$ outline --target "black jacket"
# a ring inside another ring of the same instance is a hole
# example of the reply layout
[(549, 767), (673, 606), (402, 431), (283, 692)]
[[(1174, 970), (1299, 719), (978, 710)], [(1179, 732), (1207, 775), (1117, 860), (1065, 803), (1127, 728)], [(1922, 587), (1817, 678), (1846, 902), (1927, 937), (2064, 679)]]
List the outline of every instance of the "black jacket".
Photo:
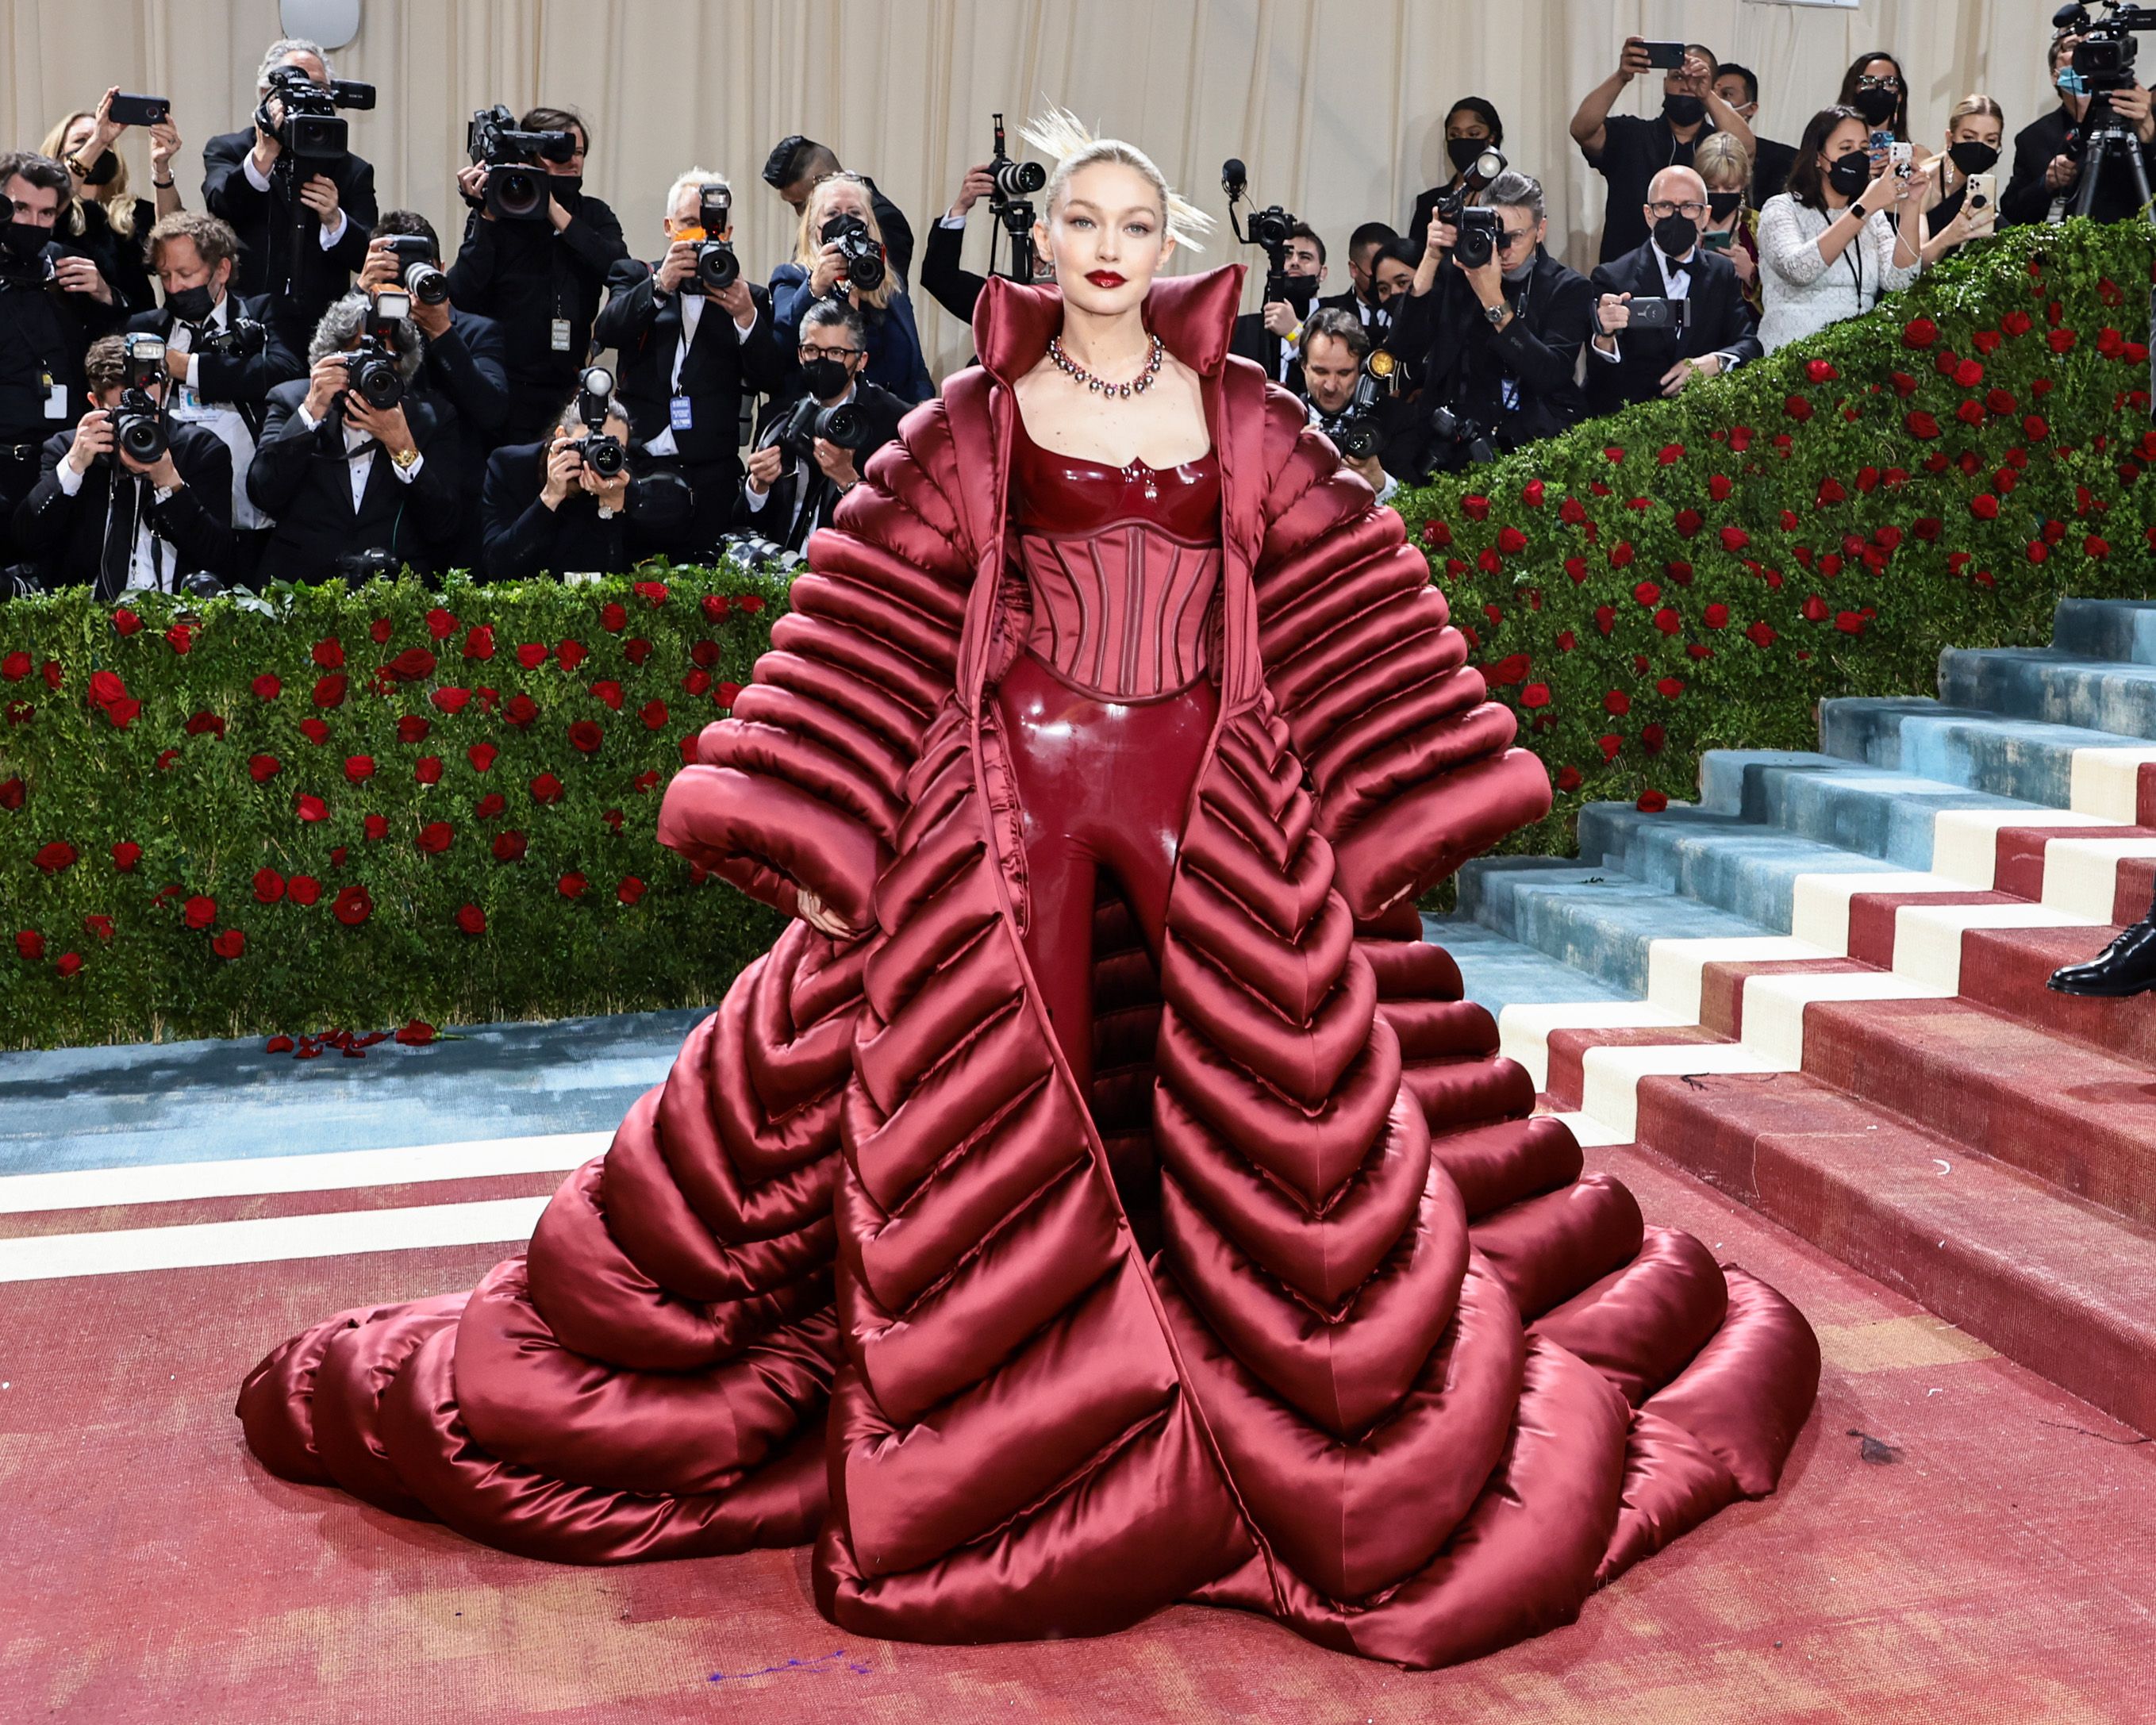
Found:
[[(1591, 331), (1592, 289), (1585, 278), (1541, 249), (1524, 284), (1506, 288), (1516, 315), (1502, 331), (1493, 328), (1465, 274), (1450, 263), (1441, 266), (1429, 294), (1399, 300), (1398, 346), (1421, 382), (1424, 416), (1441, 404), (1476, 424), (1504, 449), (1555, 434), (1585, 418), (1586, 403), (1574, 379), (1580, 350)], [(1516, 385), (1507, 407), (1507, 379)]]
[(911, 280), (911, 268), (916, 249), (915, 235), (906, 218), (868, 176), (861, 176), (883, 237), (888, 264), (893, 272), (907, 281)]
[(322, 167), (300, 163), (295, 169), (303, 178), (324, 172), (336, 185), (346, 226), (342, 238), (327, 253), (321, 247), (321, 221), (311, 208), (286, 201), (280, 162), (273, 168), (268, 193), (257, 192), (247, 177), (244, 164), (254, 145), (252, 129), (213, 137), (203, 148), (205, 207), (234, 227), (244, 246), (234, 286), (242, 295), (272, 295), (276, 313), (291, 345), (303, 352), (323, 311), (350, 287), (352, 274), (361, 267), (379, 213), (372, 164), (353, 154)]
[(633, 508), (610, 519), (601, 520), (595, 499), (574, 494), (551, 511), (541, 502), (549, 439), (533, 443), (505, 446), (494, 451), (487, 461), (480, 510), (484, 548), (482, 568), (487, 580), (529, 579), (544, 573), (580, 572), (624, 572), (654, 557), (674, 554), (678, 548), (675, 535), (649, 532), (639, 526)]
[[(804, 464), (793, 462), (778, 477), (761, 509), (749, 509), (745, 478), (738, 495), (735, 521), (739, 529), (783, 544), (788, 550), (801, 550), (811, 531), (827, 523), (839, 494), (813, 459)], [(864, 470), (876, 449), (897, 438), (900, 422), (910, 409), (906, 403), (880, 387), (863, 381), (856, 383), (854, 402), (870, 421), (870, 439), (855, 454), (855, 470)], [(763, 448), (773, 427), (792, 412), (806, 394), (806, 385), (797, 375), (791, 387), (767, 403), (758, 416), (753, 444)], [(797, 520), (795, 513), (796, 489), (805, 483), (808, 488)]]
[[(1743, 300), (1734, 267), (1727, 257), (1697, 246), (1686, 266), (1690, 277), (1682, 331), (1625, 330), (1617, 336), (1620, 358), (1614, 362), (1590, 352), (1586, 357), (1586, 389), (1590, 408), (1599, 414), (1633, 403), (1661, 397), (1661, 377), (1678, 359), (1726, 352), (1739, 364), (1762, 355), (1753, 317)], [(1665, 281), (1650, 241), (1597, 268), (1591, 279), (1594, 295), (1629, 293), (1637, 299), (1665, 297)]]
[[(504, 439), (525, 442), (549, 430), (588, 360), (593, 326), (610, 268), (629, 254), (619, 220), (603, 201), (580, 193), (568, 223), (557, 234), (548, 221), (489, 221), (476, 209), (468, 218), (463, 242), (449, 275), (453, 301), (459, 308), (493, 319), (500, 326), (511, 400)], [(570, 333), (566, 352), (553, 347), (555, 319), (567, 319)]]
[(961, 262), (965, 234), (964, 228), (947, 228), (940, 219), (931, 224), (927, 248), (921, 257), (921, 289), (961, 322), (970, 327), (975, 305), (986, 285), (986, 277), (964, 269)]
[(441, 434), (454, 435), (449, 460), (455, 482), (456, 519), (453, 531), (440, 547), (440, 566), (478, 571), (482, 559), (480, 500), (488, 455), (505, 435), (510, 406), (510, 387), (502, 360), (503, 336), (494, 321), (450, 306), (450, 327), (440, 337), (426, 339), (424, 357), (412, 392), (434, 410)]
[(1749, 200), (1754, 208), (1762, 208), (1768, 198), (1788, 189), (1789, 174), (1797, 158), (1797, 151), (1794, 146), (1756, 136), (1755, 164)]
[(1262, 311), (1239, 315), (1234, 324), (1229, 351), (1232, 354), (1251, 360), (1263, 367), (1269, 380), (1281, 384), (1299, 395), (1303, 394), (1302, 367), (1299, 358), (1290, 358), (1284, 376), (1280, 363), (1283, 350), (1283, 340), (1264, 329)]
[(277, 521), (259, 567), (261, 578), (319, 582), (340, 577), (339, 557), (377, 549), (424, 573), (432, 570), (454, 531), (458, 511), (456, 438), (445, 431), (432, 407), (420, 398), (408, 395), (403, 407), (414, 442), (424, 459), (413, 480), (399, 481), (387, 455), (377, 450), (359, 507), (355, 511), (340, 416), (333, 413), (310, 432), (299, 415), (309, 384), (301, 378), (271, 390), (267, 420), (248, 475), (248, 491), (258, 507)]
[(91, 258), (129, 314), (156, 306), (158, 295), (146, 260), (145, 244), (157, 216), (154, 204), (146, 199), (132, 199), (133, 234), (125, 238), (114, 230), (106, 206), (91, 198), (78, 200), (84, 220), (84, 233), (72, 240), (74, 247)]
[[(252, 436), (260, 436), (270, 389), (280, 383), (305, 377), (308, 369), (303, 350), (295, 350), (287, 341), (287, 333), (273, 317), (269, 295), (244, 299), (228, 291), (228, 329), (234, 317), (259, 324), (265, 329), (265, 345), (257, 353), (244, 357), (202, 354), (197, 368), (198, 392), (203, 402), (231, 404), (240, 412)], [(128, 321), (126, 329), (170, 337), (175, 321), (172, 312), (162, 306), (135, 314)]]
[[(37, 562), (46, 588), (94, 583), (97, 599), (110, 603), (125, 587), (125, 575), (108, 576), (103, 563), (113, 493), (119, 481), (135, 478), (108, 454), (97, 457), (72, 497), (61, 488), (56, 470), (73, 444), (74, 432), (57, 432), (43, 445), (39, 480), (17, 507), (13, 525), (17, 545)], [(170, 449), (183, 484), (162, 503), (147, 485), (141, 492), (156, 536), (175, 552), (167, 567), (167, 580), (202, 570), (228, 578), (236, 546), (231, 528), (232, 468), (230, 451), (213, 433), (200, 426), (175, 424), (169, 427)]]
[[(107, 307), (85, 293), (65, 292), (53, 285), (0, 284), (0, 444), (40, 444), (60, 425), (72, 426), (88, 406), (82, 360), (91, 341), (117, 328), (126, 314), (118, 304)], [(48, 418), (45, 410), (47, 391), (41, 380), (48, 375), (66, 391), (64, 418)], [(71, 254), (73, 247), (49, 243), (44, 254), (48, 262)]]
[[(2056, 106), (2015, 136), (2012, 172), (1998, 203), (2001, 221), (2013, 225), (2046, 222), (2055, 195), (2063, 196), (2066, 213), (2073, 214), (2082, 184), (2078, 177), (2062, 194), (2055, 194), (2043, 183), (2049, 164), (2056, 155), (2071, 154), (2081, 130), (2061, 106)], [(2104, 164), (2091, 218), (2107, 223), (2129, 219), (2139, 205), (2127, 160), (2121, 158)], [(2143, 146), (2143, 170), (2156, 182), (2156, 148)]]
[[(675, 447), (685, 465), (726, 467), (727, 473), (718, 482), (730, 490), (737, 474), (741, 403), (744, 394), (763, 395), (784, 388), (794, 368), (793, 355), (779, 345), (767, 290), (749, 284), (757, 320), (746, 338), (741, 337), (728, 311), (706, 299), (699, 315), (696, 332), (680, 367), (680, 390), (689, 401), (691, 426), (674, 431)], [(679, 292), (662, 294), (656, 288), (655, 266), (624, 259), (609, 275), (609, 298), (595, 326), (598, 344), (618, 352), (617, 393), (629, 413), (634, 437), (647, 444), (670, 429), (674, 366), (683, 329), (684, 294), (698, 291), (692, 279)]]

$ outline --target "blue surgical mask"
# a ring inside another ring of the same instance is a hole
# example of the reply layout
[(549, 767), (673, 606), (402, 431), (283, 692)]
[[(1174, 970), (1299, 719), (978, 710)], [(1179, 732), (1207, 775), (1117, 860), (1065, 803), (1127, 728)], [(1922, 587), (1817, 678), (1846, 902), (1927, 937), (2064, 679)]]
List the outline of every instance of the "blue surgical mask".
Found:
[(2068, 66), (2059, 72), (2056, 80), (2056, 87), (2064, 94), (2077, 96), (2087, 95), (2087, 88), (2085, 78), (2076, 69)]

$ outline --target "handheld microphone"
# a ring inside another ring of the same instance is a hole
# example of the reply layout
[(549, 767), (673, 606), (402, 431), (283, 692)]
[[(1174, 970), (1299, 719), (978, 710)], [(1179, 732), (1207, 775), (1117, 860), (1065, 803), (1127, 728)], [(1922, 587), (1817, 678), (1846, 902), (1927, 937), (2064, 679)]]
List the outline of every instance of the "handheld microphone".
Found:
[(1247, 178), (1245, 166), (1240, 159), (1229, 158), (1223, 164), (1222, 175), (1223, 187), (1232, 203), (1239, 198), (1245, 193)]

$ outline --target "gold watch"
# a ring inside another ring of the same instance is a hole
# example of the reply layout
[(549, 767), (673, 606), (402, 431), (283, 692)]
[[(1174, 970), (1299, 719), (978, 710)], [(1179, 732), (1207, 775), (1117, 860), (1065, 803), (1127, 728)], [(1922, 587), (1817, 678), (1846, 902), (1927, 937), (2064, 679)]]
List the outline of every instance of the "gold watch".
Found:
[(401, 450), (390, 450), (391, 459), (400, 470), (408, 470), (419, 460), (421, 452), (414, 447)]

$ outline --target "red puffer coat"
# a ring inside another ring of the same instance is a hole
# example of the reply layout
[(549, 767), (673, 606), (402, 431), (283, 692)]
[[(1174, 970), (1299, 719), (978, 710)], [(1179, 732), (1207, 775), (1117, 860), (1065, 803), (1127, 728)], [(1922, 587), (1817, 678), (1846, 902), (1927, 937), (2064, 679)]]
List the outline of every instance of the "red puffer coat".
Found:
[[(1636, 1204), (1547, 1117), (1444, 952), (1419, 941), (1414, 895), (1548, 803), (1546, 777), (1485, 691), (1420, 558), (1287, 396), (1226, 351), (1240, 270), (1157, 284), (1149, 321), (1202, 379), (1224, 499), (1219, 715), (1183, 833), (1163, 952), (1149, 954), (1112, 896), (1097, 914), (1096, 1076), (1081, 1095), (1050, 1029), (1023, 946), (1024, 870), (992, 684), (1024, 630), (1004, 580), (1014, 377), (1037, 362), (1061, 315), (1054, 293), (993, 283), (976, 317), (983, 362), (911, 415), (812, 551), (756, 680), (667, 792), (662, 838), (785, 911), (806, 887), (865, 937), (839, 944), (798, 923), (741, 978), (601, 1158), (563, 1185), (531, 1244), (466, 1298), (342, 1313), (273, 1353), (248, 1380), (239, 1411), (264, 1462), (521, 1552), (587, 1563), (718, 1553), (814, 1537), (818, 1603), (846, 1629), (911, 1640), (968, 1640), (1103, 1632), (1180, 1599), (1261, 1609), (1324, 1644), (1415, 1666), (1465, 1659), (1572, 1619), (1591, 1589), (1737, 1497), (1770, 1491), (1815, 1392), (1817, 1345), (1794, 1307), (1681, 1233), (1645, 1228)], [(1141, 1250), (1111, 1169), (1158, 1168), (1158, 1251)]]

